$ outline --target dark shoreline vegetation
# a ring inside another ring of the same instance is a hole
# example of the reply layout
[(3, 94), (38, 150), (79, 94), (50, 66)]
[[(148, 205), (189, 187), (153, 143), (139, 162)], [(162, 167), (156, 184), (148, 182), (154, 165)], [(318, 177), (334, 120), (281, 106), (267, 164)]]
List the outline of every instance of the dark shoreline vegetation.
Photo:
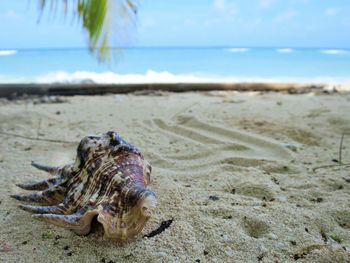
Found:
[(323, 91), (327, 85), (323, 84), (306, 84), (284, 83), (153, 83), (131, 84), (68, 84), (56, 83), (54, 84), (0, 84), (0, 97), (12, 99), (27, 95), (37, 95), (41, 96), (60, 95), (66, 96), (81, 95), (91, 95), (116, 94), (138, 92), (146, 94), (150, 94), (156, 91), (167, 92), (211, 91), (213, 90), (236, 91), (279, 91), (287, 92), (291, 94), (307, 93), (313, 91)]

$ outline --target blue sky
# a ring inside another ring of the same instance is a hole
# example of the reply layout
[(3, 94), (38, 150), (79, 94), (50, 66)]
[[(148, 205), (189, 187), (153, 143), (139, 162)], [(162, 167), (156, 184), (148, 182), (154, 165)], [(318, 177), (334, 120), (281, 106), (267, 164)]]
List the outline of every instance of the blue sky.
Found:
[[(350, 48), (350, 0), (203, 0), (139, 0), (139, 15), (137, 29), (133, 32), (130, 43), (134, 46), (197, 46), (266, 47), (311, 47)], [(23, 48), (45, 48), (86, 47), (86, 35), (76, 22), (72, 22), (70, 18), (65, 20), (60, 16), (53, 19), (46, 13), (41, 22), (37, 23), (39, 14), (36, 0), (0, 1), (0, 49)]]

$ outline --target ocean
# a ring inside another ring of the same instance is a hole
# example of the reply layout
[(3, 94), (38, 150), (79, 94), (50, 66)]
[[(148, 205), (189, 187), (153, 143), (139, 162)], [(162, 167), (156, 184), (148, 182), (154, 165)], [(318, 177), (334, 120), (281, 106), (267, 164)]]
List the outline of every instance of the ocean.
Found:
[(78, 83), (82, 82), (109, 83), (167, 83), (190, 82), (285, 82), (342, 83), (350, 82), (350, 50), (346, 49), (300, 48), (258, 48), (228, 47), (198, 48), (188, 47), (176, 48), (155, 48), (129, 48), (113, 52), (113, 57), (110, 63), (99, 63), (94, 56), (89, 53), (87, 49), (48, 49), (14, 50), (0, 50), (0, 83)]

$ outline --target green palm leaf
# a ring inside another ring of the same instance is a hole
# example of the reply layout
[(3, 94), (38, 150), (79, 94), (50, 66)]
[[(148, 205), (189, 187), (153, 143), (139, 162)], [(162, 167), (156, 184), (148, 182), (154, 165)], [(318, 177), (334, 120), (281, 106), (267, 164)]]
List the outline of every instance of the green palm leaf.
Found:
[[(58, 12), (58, 6), (62, 5), (64, 14), (66, 15), (71, 12), (75, 16), (77, 16), (82, 24), (82, 27), (88, 32), (89, 46), (91, 52), (97, 55), (99, 61), (103, 61), (110, 60), (111, 56), (111, 47), (116, 46), (123, 46), (127, 40), (127, 35), (135, 24), (137, 13), (136, 0), (72, 0), (68, 2), (68, 0), (39, 0), (39, 7), (42, 13), (50, 3), (51, 12)], [(116, 39), (112, 37), (116, 35)]]

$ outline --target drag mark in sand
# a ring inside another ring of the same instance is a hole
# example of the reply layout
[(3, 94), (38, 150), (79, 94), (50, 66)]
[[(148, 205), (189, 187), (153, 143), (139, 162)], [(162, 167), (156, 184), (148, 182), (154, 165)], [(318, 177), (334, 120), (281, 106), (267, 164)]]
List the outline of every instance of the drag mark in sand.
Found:
[[(267, 161), (276, 161), (287, 160), (291, 158), (291, 153), (281, 144), (271, 139), (255, 134), (232, 128), (229, 129), (216, 125), (205, 123), (191, 116), (178, 116), (174, 123), (168, 123), (161, 119), (154, 119), (153, 124), (154, 128), (164, 135), (173, 137), (183, 142), (185, 141), (188, 146), (198, 150), (190, 152), (170, 153), (166, 156), (169, 158), (163, 158), (163, 168), (171, 166), (179, 162), (183, 163), (179, 167), (186, 169), (192, 168), (199, 169), (203, 167), (232, 163), (231, 160), (243, 160), (245, 159), (250, 160), (250, 163), (255, 161), (261, 163), (262, 160)], [(233, 164), (239, 165), (238, 161)]]

